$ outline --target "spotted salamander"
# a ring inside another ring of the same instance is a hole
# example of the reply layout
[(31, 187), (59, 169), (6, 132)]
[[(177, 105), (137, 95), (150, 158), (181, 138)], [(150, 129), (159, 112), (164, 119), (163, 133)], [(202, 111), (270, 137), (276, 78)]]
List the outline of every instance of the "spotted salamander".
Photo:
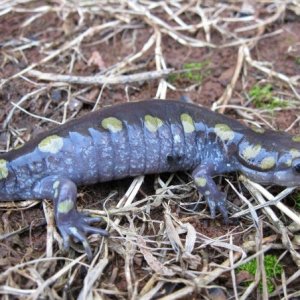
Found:
[(265, 184), (272, 183), (285, 186), (297, 186), (300, 182), (300, 136), (292, 136), (286, 133), (271, 131), (265, 131), (261, 128), (249, 128), (236, 121), (196, 105), (174, 101), (149, 100), (141, 102), (122, 104), (96, 111), (39, 135), (20, 148), (1, 155), (0, 160), (0, 201), (10, 200), (39, 199), (53, 199), (56, 223), (63, 239), (65, 247), (69, 248), (70, 238), (74, 238), (82, 243), (87, 253), (91, 257), (91, 250), (85, 235), (95, 233), (104, 236), (108, 235), (107, 231), (91, 225), (100, 219), (80, 214), (76, 208), (77, 186), (113, 180), (131, 176), (183, 170), (190, 170), (198, 190), (206, 199), (213, 217), (218, 209), (227, 220), (224, 192), (219, 191), (212, 177), (216, 175), (234, 171), (240, 171), (255, 181)]

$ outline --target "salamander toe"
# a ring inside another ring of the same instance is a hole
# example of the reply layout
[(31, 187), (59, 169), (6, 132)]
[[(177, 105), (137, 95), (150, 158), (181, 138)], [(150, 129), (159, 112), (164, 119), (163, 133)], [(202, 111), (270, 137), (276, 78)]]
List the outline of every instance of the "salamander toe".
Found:
[(87, 234), (98, 234), (105, 237), (109, 236), (108, 231), (103, 229), (92, 226), (90, 224), (101, 221), (101, 218), (95, 217), (89, 217), (83, 214), (77, 212), (70, 218), (62, 222), (58, 222), (57, 225), (62, 236), (65, 250), (70, 248), (70, 241), (71, 237), (74, 241), (81, 242), (90, 261), (93, 257), (91, 248), (88, 241), (86, 237)]

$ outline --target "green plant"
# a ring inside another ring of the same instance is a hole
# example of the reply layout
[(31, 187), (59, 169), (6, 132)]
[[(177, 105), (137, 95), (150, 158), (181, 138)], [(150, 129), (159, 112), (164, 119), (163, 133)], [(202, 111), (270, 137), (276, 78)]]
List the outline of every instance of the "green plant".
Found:
[(257, 85), (253, 86), (249, 92), (249, 94), (254, 105), (258, 108), (260, 108), (272, 110), (279, 107), (286, 107), (287, 105), (287, 101), (282, 100), (277, 97), (274, 97), (272, 91), (272, 84), (268, 84), (263, 86)]
[[(272, 282), (272, 279), (281, 274), (283, 269), (280, 263), (278, 263), (277, 257), (273, 255), (266, 255), (264, 258), (264, 265), (267, 281), (267, 288), (269, 293), (273, 292), (275, 288)], [(255, 258), (247, 263), (242, 265), (237, 269), (240, 271), (245, 271), (252, 275), (253, 276), (255, 276), (257, 268), (257, 262)], [(259, 285), (260, 291), (262, 288), (262, 284), (260, 281)]]
[(300, 210), (300, 193), (297, 193), (293, 198), (295, 202), (295, 206), (297, 210)]
[(300, 65), (300, 57), (296, 57), (295, 59), (295, 63), (299, 65)]
[(208, 66), (209, 62), (210, 61), (205, 61), (201, 62), (195, 62), (187, 63), (183, 64), (183, 70), (176, 74), (172, 74), (168, 76), (168, 80), (171, 82), (182, 79), (190, 81), (194, 83), (201, 83), (205, 77), (209, 75), (210, 71), (206, 68)]
[(209, 75), (202, 70), (208, 65), (208, 61), (204, 61), (202, 62), (186, 63), (183, 65), (183, 69), (186, 71), (181, 75), (187, 79), (188, 79), (194, 82), (200, 82), (203, 80), (204, 76), (205, 76)]

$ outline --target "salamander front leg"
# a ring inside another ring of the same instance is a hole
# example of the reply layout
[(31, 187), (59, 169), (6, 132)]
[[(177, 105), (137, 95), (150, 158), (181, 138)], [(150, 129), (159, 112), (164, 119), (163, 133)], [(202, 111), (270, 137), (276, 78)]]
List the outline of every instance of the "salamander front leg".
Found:
[(108, 236), (108, 232), (105, 230), (91, 226), (92, 223), (99, 222), (101, 218), (90, 217), (78, 212), (76, 206), (77, 192), (77, 188), (74, 182), (66, 178), (53, 177), (51, 176), (40, 181), (35, 187), (35, 193), (40, 198), (49, 198), (54, 200), (54, 209), (56, 224), (62, 236), (64, 244), (64, 248), (67, 249), (70, 247), (70, 239), (72, 238), (81, 242), (89, 259), (92, 259), (92, 252), (85, 234), (98, 234), (102, 236)]
[(226, 198), (225, 194), (219, 191), (212, 177), (214, 175), (215, 175), (213, 171), (213, 167), (208, 164), (202, 164), (195, 169), (192, 174), (193, 178), (198, 190), (205, 198), (209, 206), (212, 218), (215, 218), (216, 213), (216, 209), (220, 211), (225, 221), (228, 222), (228, 214), (226, 206)]

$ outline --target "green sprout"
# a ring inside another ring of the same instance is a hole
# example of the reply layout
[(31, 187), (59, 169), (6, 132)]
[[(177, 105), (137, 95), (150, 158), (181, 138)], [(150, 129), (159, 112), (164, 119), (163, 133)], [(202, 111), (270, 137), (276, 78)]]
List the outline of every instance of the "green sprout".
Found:
[(268, 84), (263, 86), (256, 85), (250, 89), (249, 94), (251, 98), (253, 103), (253, 104), (258, 108), (273, 110), (276, 108), (282, 108), (287, 106), (287, 102), (278, 98), (279, 97), (274, 97), (272, 91), (272, 84)]
[(187, 63), (183, 64), (183, 68), (181, 72), (176, 74), (171, 74), (167, 77), (170, 82), (174, 82), (181, 79), (191, 81), (189, 82), (197, 83), (201, 83), (205, 77), (207, 77), (210, 73), (211, 72), (205, 68), (209, 65), (209, 61), (205, 61), (201, 62), (195, 62)]
[(295, 202), (295, 206), (297, 210), (300, 210), (300, 193), (298, 193), (294, 196), (293, 197), (293, 198)]
[[(275, 289), (275, 287), (273, 283), (272, 284), (272, 279), (276, 278), (278, 276), (282, 273), (283, 269), (280, 263), (278, 263), (277, 257), (273, 255), (266, 255), (264, 259), (264, 265), (267, 281), (267, 288), (269, 293), (272, 293)], [(257, 269), (257, 262), (255, 258), (247, 263), (242, 265), (237, 269), (240, 271), (245, 271), (249, 273), (250, 275), (255, 276)], [(259, 285), (259, 289), (262, 290), (262, 284), (260, 281)]]

